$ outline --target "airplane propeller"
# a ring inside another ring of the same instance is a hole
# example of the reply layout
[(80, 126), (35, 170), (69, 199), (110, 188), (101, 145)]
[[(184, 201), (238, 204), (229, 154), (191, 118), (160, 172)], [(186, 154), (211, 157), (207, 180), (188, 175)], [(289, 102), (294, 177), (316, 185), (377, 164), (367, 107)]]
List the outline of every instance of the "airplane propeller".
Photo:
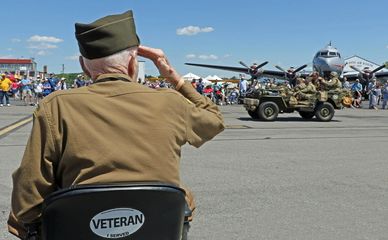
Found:
[[(295, 74), (296, 73), (302, 70), (307, 67), (307, 64), (305, 64), (292, 71), (291, 74)], [(290, 74), (290, 72), (287, 71), (280, 67), (281, 66), (275, 65), (276, 68), (285, 73), (286, 73)]]
[(372, 73), (375, 73), (386, 67), (386, 65), (384, 64), (380, 66), (372, 71)]
[(349, 67), (356, 71), (360, 73), (360, 74), (364, 80), (368, 81), (373, 78), (375, 73), (386, 67), (386, 65), (384, 64), (371, 71), (360, 70), (359, 68), (358, 68), (354, 66), (351, 66)]
[(288, 72), (284, 70), (284, 69), (277, 65), (275, 65), (276, 68), (285, 73), (286, 73)]
[(268, 64), (268, 61), (266, 61), (258, 65), (253, 69), (254, 68), (250, 67), (243, 62), (241, 61), (238, 62), (243, 66), (246, 67), (248, 72), (251, 76), (255, 76), (259, 73), (258, 70), (260, 69), (267, 64)]
[(356, 71), (362, 74), (363, 74), (365, 73), (356, 67), (351, 65), (350, 68), (351, 68)]
[(291, 85), (294, 86), (296, 85), (296, 79), (295, 81), (298, 72), (307, 67), (307, 64), (305, 64), (292, 71), (287, 71), (285, 70), (281, 67), (277, 65), (275, 65), (276, 68), (285, 73), (285, 77), (289, 80)]

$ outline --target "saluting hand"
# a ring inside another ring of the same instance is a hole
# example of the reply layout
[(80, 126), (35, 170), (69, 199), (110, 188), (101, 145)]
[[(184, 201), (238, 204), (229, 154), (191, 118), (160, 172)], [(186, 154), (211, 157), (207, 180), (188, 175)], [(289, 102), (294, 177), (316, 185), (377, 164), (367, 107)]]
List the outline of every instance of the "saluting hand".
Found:
[(179, 87), (183, 84), (183, 80), (181, 77), (170, 64), (167, 58), (164, 53), (161, 49), (157, 49), (144, 46), (140, 45), (138, 49), (138, 55), (151, 60), (153, 61), (155, 65), (158, 69), (162, 77), (166, 77), (167, 81), (176, 86)]

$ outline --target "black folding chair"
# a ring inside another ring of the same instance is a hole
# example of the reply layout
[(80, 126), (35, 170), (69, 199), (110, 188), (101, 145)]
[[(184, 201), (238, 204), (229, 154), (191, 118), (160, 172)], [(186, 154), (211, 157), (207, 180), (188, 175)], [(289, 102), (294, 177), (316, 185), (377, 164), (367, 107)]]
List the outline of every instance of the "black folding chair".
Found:
[(185, 208), (186, 203), (184, 190), (172, 185), (162, 183), (146, 182), (144, 183), (112, 184), (106, 185), (81, 185), (56, 192), (49, 196), (44, 202), (41, 228), (42, 240), (100, 240), (104, 239), (137, 240), (180, 240), (182, 236), (185, 214), (190, 214)]

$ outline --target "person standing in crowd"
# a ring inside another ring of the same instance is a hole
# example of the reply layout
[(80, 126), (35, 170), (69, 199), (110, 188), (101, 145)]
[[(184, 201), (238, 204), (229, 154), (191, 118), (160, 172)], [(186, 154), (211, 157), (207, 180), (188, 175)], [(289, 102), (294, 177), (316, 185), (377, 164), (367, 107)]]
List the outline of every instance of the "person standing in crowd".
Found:
[(344, 89), (349, 90), (351, 89), (351, 86), (349, 82), (346, 77), (343, 78), (343, 82), (342, 86)]
[(388, 81), (387, 79), (384, 85), (383, 84), (382, 93), (383, 102), (382, 105), (382, 109), (385, 109), (387, 105), (388, 99)]
[(35, 80), (34, 88), (35, 98), (35, 105), (39, 105), (38, 104), (41, 99), (43, 99), (43, 85), (41, 80), (39, 78), (36, 82)]
[(4, 105), (4, 97), (5, 99), (5, 104), (8, 106), (10, 106), (9, 97), (8, 92), (10, 91), (12, 84), (11, 80), (4, 74), (1, 75), (0, 84), (0, 107), (3, 107)]
[(46, 77), (43, 81), (42, 86), (43, 84), (43, 96), (45, 97), (52, 93), (53, 92), (52, 87), (48, 79)]
[(369, 99), (369, 107), (370, 109), (374, 109), (376, 104), (377, 104), (377, 99), (373, 93), (375, 90), (377, 86), (377, 80), (375, 79), (371, 79), (373, 80), (369, 82), (367, 92)]
[(241, 96), (245, 96), (245, 94), (247, 90), (247, 80), (243, 77), (241, 77), (239, 83), (239, 88), (240, 94)]
[(13, 97), (15, 101), (18, 99), (20, 99), (19, 92), (20, 83), (20, 79), (16, 78), (15, 77), (15, 81), (13, 81), (11, 86), (12, 92)]
[(86, 84), (85, 79), (84, 81), (84, 76), (82, 75), (78, 75), (75, 81), (75, 88), (79, 88), (85, 86)]
[(57, 85), (59, 81), (57, 77), (56, 77), (54, 73), (52, 73), (49, 75), (48, 82), (50, 83), (51, 87), (51, 91), (53, 92), (57, 90)]
[(25, 105), (33, 105), (32, 96), (33, 98), (32, 91), (33, 86), (31, 80), (25, 75), (24, 74), (23, 78), (20, 83), (22, 91), (22, 100), (24, 101)]
[(204, 87), (203, 80), (201, 77), (198, 81), (196, 88), (197, 92), (202, 95), (203, 95), (203, 91)]
[(352, 84), (351, 89), (352, 92), (356, 92), (357, 91), (361, 93), (363, 86), (362, 88), (362, 84), (361, 84), (359, 79), (355, 79), (357, 80)]
[(352, 84), (351, 89), (351, 91), (353, 95), (353, 107), (358, 108), (362, 107), (361, 106), (362, 96), (362, 91), (363, 87), (359, 79), (355, 79), (357, 80)]
[(381, 90), (381, 86), (378, 84), (377, 84), (375, 89), (374, 90), (371, 94), (373, 95), (372, 108), (376, 110), (378, 109), (377, 104), (378, 106), (378, 100), (381, 96), (382, 94)]
[(67, 90), (67, 87), (66, 78), (61, 78), (61, 79), (58, 83), (58, 90)]
[[(95, 81), (91, 86), (65, 91), (58, 91), (43, 99), (34, 113), (34, 119), (31, 134), (20, 166), (13, 174), (12, 208), (8, 222), (10, 232), (24, 239), (32, 225), (39, 225), (43, 201), (50, 194), (60, 189), (68, 188), (76, 185), (147, 181), (158, 181), (182, 187), (179, 168), (182, 146), (188, 143), (198, 148), (224, 130), (223, 117), (217, 106), (207, 98), (201, 95), (174, 70), (162, 50), (141, 46), (135, 28), (132, 10), (122, 14), (106, 16), (90, 24), (75, 23), (75, 33), (81, 54), (80, 63), (83, 71)], [(137, 55), (151, 60), (155, 64), (161, 75), (174, 85), (176, 89), (151, 89), (136, 83), (138, 71)], [(193, 197), (186, 188), (186, 197), (189, 208), (194, 209)], [(85, 147), (92, 141), (94, 147)]]

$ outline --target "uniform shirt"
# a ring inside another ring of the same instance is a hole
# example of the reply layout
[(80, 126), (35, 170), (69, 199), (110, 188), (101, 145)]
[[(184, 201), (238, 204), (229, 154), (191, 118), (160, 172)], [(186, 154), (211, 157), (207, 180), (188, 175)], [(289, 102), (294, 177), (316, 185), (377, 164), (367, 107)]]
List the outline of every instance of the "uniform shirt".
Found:
[(334, 77), (335, 78), (330, 79), (330, 81), (321, 80), (321, 84), (325, 87), (326, 90), (333, 90), (337, 89), (342, 88), (342, 84), (338, 78)]
[(310, 82), (306, 85), (307, 86), (299, 91), (302, 92), (300, 93), (311, 94), (316, 92), (316, 88), (315, 85)]
[(300, 82), (302, 83), (297, 84), (294, 89), (295, 91), (299, 91), (305, 88), (306, 88), (306, 84), (304, 82)]
[(37, 219), (41, 214), (41, 205), (45, 197), (59, 188), (66, 188), (73, 185), (137, 181), (157, 181), (180, 185), (179, 166), (182, 145), (187, 142), (196, 147), (211, 139), (224, 129), (223, 118), (216, 105), (209, 99), (197, 93), (189, 83), (185, 83), (178, 92), (170, 89), (151, 89), (131, 81), (126, 75), (116, 74), (103, 74), (92, 85), (67, 91), (58, 91), (43, 99), (34, 113), (34, 120), (31, 134), (20, 166), (13, 175), (12, 213), (9, 222), (11, 232), (21, 235), (20, 223), (16, 221), (29, 223)]

